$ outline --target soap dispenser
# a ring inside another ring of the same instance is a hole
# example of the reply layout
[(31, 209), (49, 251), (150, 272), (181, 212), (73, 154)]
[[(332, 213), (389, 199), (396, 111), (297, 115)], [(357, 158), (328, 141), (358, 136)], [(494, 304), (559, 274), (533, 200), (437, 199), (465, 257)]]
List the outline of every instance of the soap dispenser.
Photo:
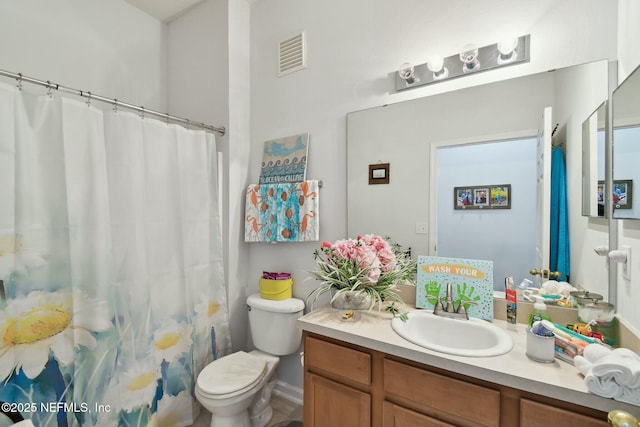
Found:
[(531, 295), (535, 300), (534, 307), (529, 319), (529, 326), (531, 327), (535, 321), (545, 320), (552, 321), (547, 311), (546, 306), (544, 302), (544, 298), (540, 296), (536, 295)]

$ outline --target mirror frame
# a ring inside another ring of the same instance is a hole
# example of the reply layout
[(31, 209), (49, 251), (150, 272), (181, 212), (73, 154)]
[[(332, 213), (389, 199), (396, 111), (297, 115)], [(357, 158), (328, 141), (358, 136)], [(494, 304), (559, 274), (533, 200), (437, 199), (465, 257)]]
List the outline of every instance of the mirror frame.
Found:
[[(618, 179), (628, 179), (635, 180), (635, 193), (637, 194), (639, 190), (637, 185), (640, 185), (640, 176), (623, 176), (616, 177), (616, 129), (640, 128), (640, 101), (636, 101), (633, 90), (637, 86), (640, 90), (640, 65), (630, 73), (625, 79), (613, 92), (611, 96), (611, 108), (612, 114), (611, 123), (612, 167), (611, 188)], [(635, 220), (640, 220), (640, 214), (632, 215), (629, 209), (617, 209), (611, 199), (612, 209), (612, 219)], [(626, 105), (638, 106), (636, 111), (635, 110), (624, 109), (624, 118), (619, 111), (623, 110), (620, 105), (626, 97), (629, 101)], [(613, 188), (605, 194), (612, 194)], [(633, 202), (633, 196), (629, 199)]]
[[(600, 189), (604, 193), (606, 173), (605, 169), (606, 133), (606, 125), (608, 101), (604, 100), (596, 110), (592, 112), (582, 125), (582, 216), (593, 218), (608, 218), (604, 198), (600, 204)], [(602, 130), (603, 136), (603, 145), (602, 159), (600, 156), (599, 134)], [(599, 179), (599, 172), (602, 167), (602, 179)], [(599, 181), (603, 181), (602, 188), (599, 187)]]

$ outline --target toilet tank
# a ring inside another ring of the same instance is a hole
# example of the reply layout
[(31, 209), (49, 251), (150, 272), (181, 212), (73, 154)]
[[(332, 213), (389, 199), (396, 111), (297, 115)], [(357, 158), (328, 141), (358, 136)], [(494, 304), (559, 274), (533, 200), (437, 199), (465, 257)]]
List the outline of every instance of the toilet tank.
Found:
[(252, 340), (256, 348), (267, 353), (278, 356), (286, 355), (294, 353), (299, 349), (301, 343), (302, 331), (296, 320), (303, 315), (304, 303), (301, 299), (292, 298), (281, 300), (270, 300), (261, 298), (259, 294), (253, 294), (248, 297), (247, 302), (249, 313), (249, 323)]

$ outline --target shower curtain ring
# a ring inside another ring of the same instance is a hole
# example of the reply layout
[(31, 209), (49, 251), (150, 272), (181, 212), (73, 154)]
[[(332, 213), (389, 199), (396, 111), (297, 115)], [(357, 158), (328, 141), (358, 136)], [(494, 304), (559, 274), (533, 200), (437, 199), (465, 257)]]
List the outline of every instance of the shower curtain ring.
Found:
[(51, 82), (47, 80), (47, 87), (46, 85), (47, 91), (47, 95), (51, 100), (52, 98), (52, 87)]
[(114, 113), (118, 113), (118, 103), (117, 99), (114, 98), (113, 103), (113, 111)]
[(21, 73), (18, 73), (17, 84), (17, 89), (21, 91), (22, 89), (23, 77)]
[(145, 113), (145, 109), (142, 105), (140, 108), (139, 114), (141, 119), (144, 119), (145, 118), (144, 111)]
[(91, 105), (91, 101), (92, 97), (91, 92), (86, 92), (87, 96), (87, 99), (86, 103), (89, 108)]

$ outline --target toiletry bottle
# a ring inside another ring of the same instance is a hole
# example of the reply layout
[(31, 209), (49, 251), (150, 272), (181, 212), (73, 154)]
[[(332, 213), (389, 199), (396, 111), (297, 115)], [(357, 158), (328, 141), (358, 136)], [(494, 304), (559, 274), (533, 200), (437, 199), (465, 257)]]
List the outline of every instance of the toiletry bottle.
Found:
[(506, 307), (507, 313), (507, 328), (511, 330), (517, 330), (516, 324), (517, 322), (517, 291), (515, 286), (513, 277), (509, 276), (505, 278)]
[(536, 295), (532, 295), (535, 299), (534, 307), (529, 319), (529, 326), (531, 327), (535, 321), (544, 320), (552, 321), (546, 309), (546, 305), (544, 302), (544, 298)]

